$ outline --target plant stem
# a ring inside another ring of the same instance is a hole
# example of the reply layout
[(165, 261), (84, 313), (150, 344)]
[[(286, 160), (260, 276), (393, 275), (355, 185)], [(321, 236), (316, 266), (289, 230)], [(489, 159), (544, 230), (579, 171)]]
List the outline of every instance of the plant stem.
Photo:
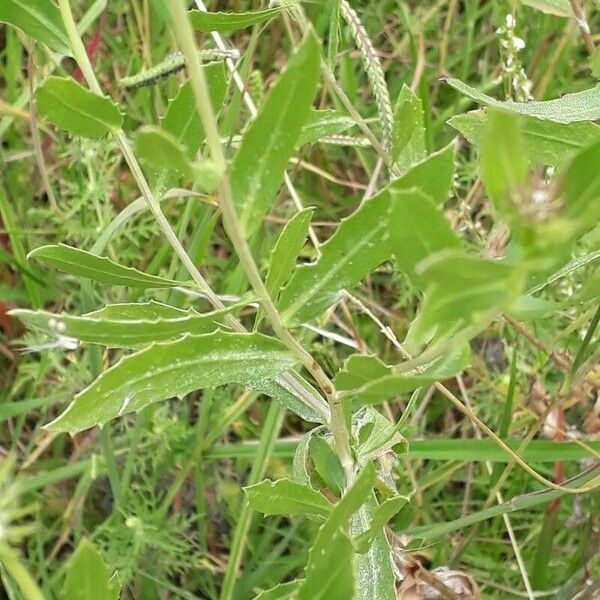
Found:
[(590, 30), (588, 22), (582, 8), (581, 7), (578, 0), (570, 0), (570, 4), (573, 12), (574, 17), (581, 32), (588, 55), (590, 56), (594, 53), (595, 47), (593, 39)]
[[(210, 287), (186, 252), (162, 211), (159, 203), (152, 193), (139, 164), (122, 129), (116, 129), (113, 133), (142, 195), (165, 237), (198, 287), (215, 309), (223, 309), (224, 305)], [(70, 7), (69, 0), (59, 0), (59, 7), (61, 15), (70, 43), (74, 58), (80, 67), (86, 81), (91, 90), (98, 94), (103, 94), (96, 78), (84, 47), (78, 34)], [(330, 418), (329, 412), (319, 399), (311, 396), (302, 386), (298, 385), (296, 379), (289, 373), (284, 373), (275, 380), (287, 390), (293, 389), (297, 398), (314, 410), (326, 421)], [(246, 331), (242, 324), (232, 315), (225, 316), (226, 324), (236, 331), (241, 333)]]
[(19, 587), (23, 595), (26, 600), (44, 600), (44, 596), (31, 575), (22, 563), (14, 550), (4, 543), (0, 543), (0, 561), (4, 566), (6, 570)]
[(330, 424), (341, 463), (346, 473), (348, 485), (352, 482), (353, 461), (349, 443), (349, 435), (344, 421), (343, 408), (332, 383), (321, 367), (295, 339), (285, 326), (263, 282), (246, 240), (241, 231), (226, 172), (226, 162), (214, 112), (198, 54), (193, 34), (184, 6), (180, 0), (167, 0), (173, 23), (173, 32), (186, 59), (186, 63), (196, 103), (196, 107), (205, 131), (207, 143), (213, 160), (223, 174), (220, 185), (220, 204), (225, 228), (251, 285), (265, 311), (267, 317), (277, 336), (300, 362), (312, 375), (327, 397), (331, 412)]

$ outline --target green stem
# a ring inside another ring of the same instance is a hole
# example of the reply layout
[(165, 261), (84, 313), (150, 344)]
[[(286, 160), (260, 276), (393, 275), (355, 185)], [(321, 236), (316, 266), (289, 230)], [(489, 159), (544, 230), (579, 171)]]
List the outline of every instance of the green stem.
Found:
[[(247, 501), (244, 499), (239, 519), (237, 523), (230, 551), (229, 559), (221, 591), (220, 600), (232, 600), (238, 570), (243, 557), (248, 533), (251, 523), (252, 511)], [(259, 444), (247, 485), (253, 485), (257, 483), (263, 478), (268, 460), (279, 435), (284, 413), (280, 406), (272, 402), (269, 406)]]
[(226, 172), (226, 162), (217, 125), (204, 74), (198, 55), (195, 40), (183, 3), (179, 0), (167, 0), (173, 23), (173, 32), (185, 57), (190, 79), (196, 102), (196, 107), (204, 128), (211, 155), (218, 168), (223, 174), (220, 185), (220, 206), (226, 231), (235, 249), (247, 277), (263, 308), (270, 323), (278, 337), (299, 361), (312, 375), (327, 397), (331, 412), (330, 424), (339, 456), (347, 476), (348, 484), (352, 481), (353, 463), (347, 428), (345, 424), (342, 405), (338, 398), (332, 383), (321, 367), (303, 347), (299, 344), (285, 326), (273, 301), (262, 279), (247, 242), (240, 227)]

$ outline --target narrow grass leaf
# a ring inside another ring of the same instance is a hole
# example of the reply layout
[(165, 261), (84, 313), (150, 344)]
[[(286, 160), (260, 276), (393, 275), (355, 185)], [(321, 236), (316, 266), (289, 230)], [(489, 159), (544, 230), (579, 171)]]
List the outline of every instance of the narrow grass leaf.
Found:
[(108, 133), (121, 127), (123, 121), (123, 117), (117, 105), (107, 97), (98, 95), (86, 89), (70, 78), (62, 78), (51, 76), (46, 79), (36, 92), (37, 108), (41, 116), (60, 129), (67, 131), (72, 134), (90, 138), (100, 138)]
[(316, 515), (328, 517), (334, 506), (320, 493), (308, 486), (289, 479), (281, 479), (273, 482), (266, 480), (252, 486), (244, 488), (249, 503), (252, 509), (267, 515)]
[(51, 0), (1, 0), (0, 5), (0, 21), (16, 27), (36, 41), (46, 45), (52, 50), (64, 55), (71, 55), (69, 41), (61, 17), (59, 9)]
[(172, 342), (158, 343), (122, 359), (115, 365), (103, 373), (87, 388), (83, 390), (60, 416), (46, 427), (51, 430), (75, 432), (103, 424), (120, 415), (139, 410), (155, 402), (175, 397), (181, 397), (197, 389), (235, 383), (246, 385), (265, 379), (270, 379), (294, 365), (294, 360), (279, 341), (260, 334), (225, 333), (218, 331), (210, 334), (195, 336), (190, 335)]
[(133, 268), (122, 266), (105, 257), (101, 257), (79, 249), (62, 244), (38, 247), (29, 253), (28, 259), (35, 258), (44, 262), (65, 273), (75, 276), (93, 280), (99, 283), (147, 289), (160, 288), (169, 288), (181, 285), (184, 283), (144, 273)]
[(288, 161), (294, 150), (304, 125), (309, 116), (318, 81), (320, 58), (319, 43), (313, 34), (309, 34), (299, 49), (290, 59), (286, 68), (278, 78), (263, 104), (256, 119), (251, 123), (243, 138), (230, 170), (231, 192), (238, 212), (241, 228), (246, 237), (252, 236), (260, 226), (263, 218), (268, 211), (281, 184)]
[(269, 20), (278, 15), (282, 11), (282, 6), (276, 6), (268, 9), (244, 12), (208, 12), (193, 10), (188, 12), (192, 26), (197, 30), (205, 32), (216, 32), (226, 33), (249, 27)]
[(501, 101), (489, 96), (457, 79), (447, 77), (445, 81), (454, 88), (478, 103), (491, 106), (537, 118), (563, 123), (570, 123), (582, 121), (594, 121), (600, 118), (600, 84), (581, 92), (570, 93), (556, 99), (545, 101), (517, 102), (511, 101)]

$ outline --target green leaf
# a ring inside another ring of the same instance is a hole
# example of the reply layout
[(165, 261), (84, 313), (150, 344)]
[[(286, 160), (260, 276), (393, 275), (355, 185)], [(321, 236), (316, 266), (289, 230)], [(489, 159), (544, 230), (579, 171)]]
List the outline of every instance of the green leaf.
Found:
[(71, 56), (69, 41), (61, 17), (59, 9), (51, 0), (1, 0), (0, 5), (0, 21), (21, 29), (26, 34), (38, 42), (45, 44), (51, 49), (61, 54)]
[(352, 535), (359, 538), (359, 551), (354, 558), (354, 567), (356, 583), (357, 581), (354, 600), (396, 600), (396, 580), (392, 566), (390, 546), (383, 531), (383, 526), (387, 521), (383, 520), (387, 514), (382, 515), (376, 512), (383, 507), (378, 507), (373, 492), (366, 503), (357, 511), (352, 520)]
[(426, 156), (424, 115), (421, 101), (408, 86), (403, 85), (394, 110), (392, 149), (392, 160), (395, 166), (403, 171), (415, 163), (422, 161)]
[(414, 187), (430, 198), (437, 205), (444, 203), (449, 197), (454, 171), (454, 158), (456, 143), (453, 141), (442, 149), (433, 153), (419, 163), (414, 165), (399, 178), (390, 183), (389, 190), (408, 190)]
[(375, 469), (371, 463), (365, 467), (352, 486), (336, 505), (328, 519), (320, 528), (314, 543), (309, 552), (305, 581), (298, 590), (297, 600), (347, 600), (354, 597), (354, 582), (352, 564), (354, 552), (352, 543), (345, 532), (351, 517), (363, 504), (371, 492), (375, 479)]
[(190, 177), (192, 174), (192, 166), (187, 154), (185, 146), (162, 128), (155, 126), (142, 126), (137, 132), (135, 136), (135, 150), (137, 156), (142, 162), (151, 167), (173, 171)]
[(515, 209), (520, 200), (520, 194), (523, 190), (528, 173), (528, 167), (521, 132), (521, 122), (517, 115), (502, 111), (494, 110), (490, 112), (482, 146), (481, 157), (481, 164), (482, 174), (488, 194), (493, 201), (496, 208), (511, 224), (517, 226), (521, 220), (519, 211)]
[[(369, 518), (359, 529), (357, 538), (355, 542), (358, 552), (365, 552), (383, 531), (383, 529), (392, 518), (409, 502), (409, 498), (402, 496), (397, 496), (386, 499), (382, 504), (371, 507)], [(357, 516), (359, 516), (361, 511), (358, 512)], [(353, 530), (355, 525), (353, 521)]]
[(600, 46), (598, 46), (590, 58), (590, 66), (593, 76), (600, 79)]
[[(572, 153), (582, 149), (600, 138), (600, 126), (590, 122), (585, 122), (566, 124), (530, 117), (522, 116), (521, 133), (527, 158), (531, 163), (548, 165), (557, 167), (562, 165)], [(470, 142), (479, 148), (482, 144), (489, 120), (489, 112), (485, 109), (480, 109), (453, 117), (447, 122), (459, 132)]]
[(316, 263), (298, 266), (281, 294), (279, 307), (285, 321), (291, 325), (298, 325), (317, 316), (339, 300), (341, 290), (354, 287), (375, 268), (391, 256), (387, 222), (388, 213), (393, 196), (396, 192), (418, 187), (438, 204), (446, 200), (452, 179), (454, 158), (454, 144), (452, 143), (413, 167), (401, 177), (390, 183), (388, 187), (363, 203), (352, 215), (342, 220), (336, 231), (327, 242), (321, 246), (321, 257)]
[(435, 331), (446, 338), (460, 327), (465, 327), (479, 321), (481, 317), (498, 313), (506, 309), (519, 297), (523, 283), (523, 270), (505, 261), (492, 260), (467, 255), (461, 251), (448, 250), (437, 254), (421, 263), (417, 269), (429, 283), (418, 317), (411, 326), (408, 338), (410, 346), (424, 344)]
[(123, 117), (117, 105), (107, 97), (98, 95), (86, 89), (70, 78), (62, 78), (50, 76), (38, 88), (36, 93), (37, 109), (42, 116), (57, 127), (73, 134), (91, 138), (100, 138), (111, 131), (119, 129), (123, 122)]
[(355, 121), (351, 118), (338, 111), (330, 109), (321, 110), (311, 109), (309, 117), (303, 127), (298, 141), (295, 147), (299, 148), (304, 145), (316, 143), (323, 137), (337, 135), (346, 131), (355, 125)]
[(354, 287), (377, 266), (389, 258), (390, 254), (386, 228), (387, 213), (391, 199), (391, 192), (384, 190), (361, 205), (352, 215), (342, 221), (334, 234), (321, 247), (321, 257), (316, 263), (298, 266), (281, 294), (279, 306), (284, 321), (291, 325), (298, 325), (319, 315), (338, 300), (342, 289)]
[(416, 189), (396, 193), (392, 199), (389, 223), (389, 231), (390, 243), (399, 267), (417, 288), (422, 289), (426, 282), (416, 271), (416, 267), (422, 260), (435, 253), (448, 248), (460, 248), (461, 244), (443, 213), (433, 201)]
[(140, 288), (169, 288), (186, 284), (185, 283), (146, 274), (133, 268), (122, 266), (105, 257), (101, 257), (79, 249), (62, 244), (38, 247), (29, 253), (28, 259), (35, 258), (43, 261), (63, 272), (75, 276), (93, 280), (100, 283)]
[(326, 517), (331, 513), (333, 506), (323, 495), (310, 487), (289, 479), (281, 479), (274, 482), (266, 480), (252, 486), (244, 488), (251, 508), (266, 515), (318, 515)]
[(365, 406), (354, 412), (352, 420), (352, 433), (358, 441), (356, 452), (357, 460), (360, 465), (365, 465), (387, 453), (403, 454), (407, 452), (408, 445), (405, 439), (399, 432), (397, 426), (371, 406)]
[[(71, 338), (88, 343), (94, 343), (111, 347), (138, 348), (153, 342), (165, 341), (178, 338), (185, 334), (197, 335), (211, 332), (217, 329), (220, 321), (231, 309), (226, 309), (203, 314), (197, 313), (193, 308), (188, 311), (165, 307), (177, 312), (177, 316), (145, 318), (141, 314), (135, 315), (135, 308), (149, 306), (132, 304), (130, 312), (136, 316), (125, 318), (113, 318), (105, 316), (102, 311), (81, 316), (74, 316), (43, 311), (33, 311), (22, 309), (11, 311), (12, 315), (17, 317), (30, 328), (55, 336)], [(115, 312), (109, 305), (106, 312)], [(150, 303), (160, 307), (158, 303)]]
[(294, 480), (302, 484), (311, 485), (311, 479), (309, 469), (309, 462), (310, 458), (309, 447), (312, 437), (324, 431), (324, 427), (317, 427), (312, 429), (303, 435), (295, 449), (292, 464), (292, 475)]
[(324, 482), (328, 488), (336, 494), (340, 495), (345, 485), (345, 474), (339, 459), (329, 443), (322, 436), (313, 436), (310, 440), (309, 444), (310, 456), (314, 469)]
[(294, 600), (296, 596), (296, 592), (298, 588), (303, 582), (305, 580), (296, 580), (291, 582), (280, 584), (259, 594), (254, 600)]
[(205, 32), (210, 32), (214, 31), (225, 33), (234, 31), (267, 21), (279, 14), (282, 9), (282, 5), (262, 10), (236, 13), (232, 12), (206, 12), (193, 10), (188, 12), (189, 17), (192, 25), (195, 29)]
[(271, 206), (275, 195), (281, 185), (287, 163), (295, 148), (303, 127), (309, 116), (313, 99), (316, 93), (320, 61), (320, 46), (314, 35), (309, 34), (298, 51), (291, 57), (285, 70), (281, 73), (260, 109), (259, 114), (244, 134), (240, 147), (233, 161), (230, 172), (231, 192), (236, 205), (243, 233), (249, 238), (260, 227), (263, 218)]
[(268, 272), (266, 278), (266, 287), (273, 298), (277, 297), (280, 289), (287, 281), (290, 276), (296, 261), (305, 243), (314, 209), (312, 206), (297, 213), (284, 227), (271, 253)]
[(75, 432), (105, 423), (120, 415), (139, 410), (155, 402), (174, 397), (181, 397), (197, 389), (235, 383), (249, 386), (264, 379), (270, 379), (294, 365), (294, 360), (279, 341), (260, 334), (225, 333), (218, 331), (210, 334), (195, 336), (190, 335), (172, 342), (158, 343), (122, 359), (99, 377), (88, 387), (78, 394), (66, 410), (54, 421), (46, 426), (49, 430)]
[(265, 380), (261, 382), (254, 382), (250, 387), (254, 390), (270, 396), (272, 398), (285, 408), (296, 414), (306, 421), (316, 423), (323, 423), (323, 417), (314, 409), (298, 399), (298, 394), (304, 393), (309, 395), (313, 398), (319, 399), (324, 408), (327, 408), (327, 404), (318, 391), (302, 377), (294, 371), (289, 372), (293, 379), (293, 390), (288, 383), (280, 379), (276, 382), (272, 380)]
[[(196, 108), (195, 100), (189, 79), (179, 89), (176, 95), (169, 103), (165, 115), (160, 122), (161, 128), (171, 135), (180, 143), (184, 145), (190, 158), (194, 158), (205, 136), (203, 128)], [(226, 80), (223, 63), (208, 64), (203, 67), (212, 104), (216, 112), (222, 106), (226, 91)]]
[(521, 0), (522, 3), (538, 10), (544, 13), (564, 17), (572, 17), (573, 15), (572, 9), (569, 0)]
[(594, 87), (581, 92), (571, 93), (556, 99), (545, 101), (515, 102), (511, 101), (499, 101), (454, 78), (447, 78), (446, 82), (457, 90), (480, 104), (492, 106), (520, 114), (561, 123), (569, 123), (581, 121), (594, 121), (600, 118), (600, 83)]
[(99, 600), (111, 600), (115, 599), (114, 587), (103, 559), (91, 542), (84, 538), (79, 544), (69, 561), (64, 586), (64, 600), (88, 600), (92, 598)]

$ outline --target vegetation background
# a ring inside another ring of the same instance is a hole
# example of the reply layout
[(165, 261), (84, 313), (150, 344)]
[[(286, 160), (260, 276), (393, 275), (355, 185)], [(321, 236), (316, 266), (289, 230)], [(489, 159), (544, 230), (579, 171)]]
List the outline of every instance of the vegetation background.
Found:
[[(37, 113), (30, 94), (51, 74), (83, 80), (77, 65), (11, 25), (0, 25), (0, 588), (0, 596), (12, 599), (44, 597), (93, 598), (128, 598), (255, 598), (261, 591), (302, 576), (319, 523), (305, 516), (263, 516), (248, 510), (242, 487), (260, 480), (289, 477), (296, 443), (313, 427), (291, 412), (274, 415), (269, 398), (233, 385), (202, 390), (157, 404), (72, 436), (42, 429), (102, 370), (115, 363), (122, 352), (27, 330), (10, 309), (27, 308), (79, 315), (112, 303), (159, 301), (180, 308), (209, 309), (205, 301), (177, 288), (157, 290), (98, 285), (25, 257), (33, 248), (58, 243), (89, 251), (140, 193), (113, 137), (85, 138), (55, 129)], [(408, 441), (398, 454), (380, 459), (398, 494), (408, 499), (389, 522), (388, 537), (403, 557), (396, 566), (398, 598), (600, 598), (600, 496), (597, 491), (517, 505), (521, 509), (504, 516), (493, 507), (544, 488), (520, 468), (511, 468), (498, 491), (493, 487), (510, 459), (432, 384), (415, 396), (401, 394), (378, 407)], [(364, 0), (351, 2), (376, 52), (393, 102), (407, 85), (422, 102), (425, 153), (440, 150), (456, 139), (455, 174), (443, 214), (469, 249), (492, 257), (503, 253), (508, 235), (480, 178), (480, 128), (472, 132), (448, 122), (478, 105), (443, 79), (450, 75), (498, 99), (545, 100), (593, 88), (600, 73), (600, 54), (592, 52), (600, 36), (600, 11), (597, 2), (582, 2), (591, 34), (584, 36), (571, 11), (580, 4), (555, 0)], [(532, 432), (534, 440), (521, 458), (558, 485), (591, 465), (600, 448), (572, 443), (563, 451), (546, 441), (597, 440), (600, 431), (599, 372), (593, 358), (598, 353), (597, 314), (599, 230), (595, 222), (572, 250), (580, 265), (544, 287), (530, 313), (499, 316), (472, 339), (469, 366), (443, 384), (499, 436), (518, 442)], [(144, 125), (157, 125), (186, 76), (184, 70), (139, 89), (124, 89), (119, 81), (158, 64), (177, 47), (160, 0), (76, 0), (70, 3), (102, 90), (120, 105), (127, 137)], [(391, 365), (395, 339), (404, 340), (420, 304), (420, 295), (410, 279), (387, 260), (299, 335), (331, 378), (352, 353), (375, 354)], [(324, 242), (350, 213), (385, 180), (384, 169), (351, 118), (344, 137), (303, 145), (287, 167), (300, 203), (314, 208), (310, 236)], [(214, 290), (226, 299), (244, 299), (249, 286), (221, 222), (215, 193), (187, 195), (176, 189), (161, 205), (181, 241)], [(301, 39), (292, 13), (223, 36), (244, 57), (238, 65), (249, 96), (259, 108)], [(104, 254), (116, 262), (152, 275), (185, 281), (187, 276), (149, 211), (139, 210), (111, 237)], [(351, 104), (376, 132), (381, 132), (376, 83), (351, 24), (341, 21), (334, 73)], [(285, 185), (278, 193), (251, 246), (263, 275), (279, 233), (298, 210)], [(219, 110), (220, 133), (234, 150), (252, 114), (229, 80)], [(313, 478), (332, 502), (345, 486), (335, 454), (315, 442)], [(560, 146), (556, 159), (532, 172), (531, 179), (547, 180), (583, 143), (576, 130)], [(331, 13), (322, 1), (302, 4), (320, 39), (328, 37)], [(209, 2), (210, 11), (264, 10), (261, 2)], [(318, 92), (314, 106), (350, 117), (324, 86)], [(585, 377), (563, 384), (578, 357), (589, 361)], [(251, 328), (256, 309), (247, 302), (237, 313)], [(316, 259), (314, 247), (308, 242), (300, 249), (300, 263)], [(95, 591), (86, 596), (76, 573), (88, 576)], [(277, 427), (276, 442), (265, 444), (264, 430)], [(210, 46), (210, 35), (199, 33), (198, 43)], [(278, 592), (263, 599), (294, 597)]]

